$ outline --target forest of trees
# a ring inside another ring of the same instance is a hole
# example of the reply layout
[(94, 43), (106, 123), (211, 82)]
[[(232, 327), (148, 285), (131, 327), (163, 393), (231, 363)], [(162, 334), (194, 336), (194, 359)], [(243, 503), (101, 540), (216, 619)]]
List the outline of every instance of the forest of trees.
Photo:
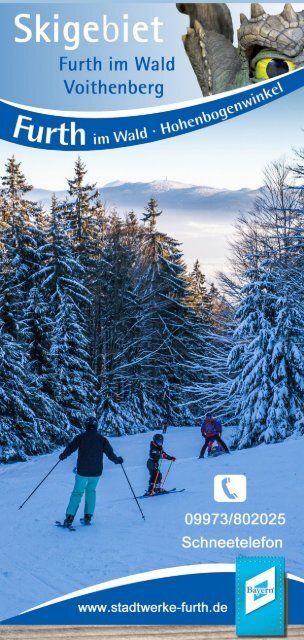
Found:
[(304, 188), (304, 152), (299, 151), (294, 167), (290, 169), (282, 162), (275, 163), (265, 171), (265, 184), (252, 210), (241, 215), (237, 223), (233, 240), (229, 273), (221, 274), (217, 286), (208, 284), (197, 260), (190, 274), (184, 262), (181, 246), (175, 239), (158, 230), (157, 223), (161, 212), (152, 196), (139, 217), (131, 211), (123, 218), (114, 211), (107, 211), (96, 185), (88, 183), (86, 167), (80, 158), (76, 163), (73, 176), (68, 180), (66, 201), (59, 202), (54, 195), (49, 211), (28, 199), (31, 188), (14, 156), (7, 161), (0, 191), (0, 462), (22, 460), (28, 455), (45, 453), (66, 442), (81, 429), (86, 415), (95, 413), (104, 433), (115, 435), (130, 434), (156, 428), (166, 416), (177, 426), (195, 426), (207, 410), (223, 418), (224, 424), (237, 426), (234, 446), (242, 448), (282, 440), (294, 433), (304, 433)]
[(96, 413), (104, 433), (117, 435), (155, 429), (166, 416), (179, 425), (191, 425), (203, 410), (198, 401), (188, 406), (188, 388), (201, 380), (199, 356), (204, 339), (203, 332), (209, 330), (224, 301), (214, 286), (208, 288), (197, 262), (191, 274), (187, 273), (179, 243), (156, 228), (160, 213), (156, 200), (151, 197), (139, 220), (132, 211), (123, 219), (114, 211), (106, 212), (96, 186), (87, 182), (86, 169), (80, 158), (76, 163), (73, 177), (67, 182), (68, 198), (60, 203), (53, 197), (49, 212), (27, 199), (31, 189), (18, 162), (12, 157), (7, 162), (0, 193), (0, 440), (2, 461), (22, 459), (27, 455), (44, 453), (65, 442), (82, 427), (86, 415)]
[[(265, 169), (264, 184), (252, 210), (241, 215), (237, 221), (230, 256), (230, 272), (220, 276), (221, 290), (229, 303), (233, 321), (222, 323), (222, 333), (218, 332), (213, 364), (213, 384), (203, 381), (201, 387), (201, 398), (205, 402), (214, 396), (213, 408), (224, 418), (225, 422), (236, 426), (234, 446), (238, 448), (250, 447), (262, 443), (279, 442), (294, 434), (304, 434), (304, 180), (304, 150), (299, 150), (293, 167), (289, 167), (284, 160), (272, 164)], [(203, 360), (203, 371), (208, 369), (208, 355)]]

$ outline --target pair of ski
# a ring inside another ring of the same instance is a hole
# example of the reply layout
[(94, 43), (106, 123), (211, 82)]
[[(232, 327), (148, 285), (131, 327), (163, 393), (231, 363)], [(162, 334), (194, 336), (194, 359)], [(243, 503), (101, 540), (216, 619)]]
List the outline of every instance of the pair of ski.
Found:
[[(66, 529), (70, 531), (76, 531), (75, 525), (74, 527), (73, 524), (72, 524), (68, 526), (64, 525), (61, 521), (56, 521), (55, 524), (58, 528), (59, 527)], [(83, 526), (91, 526), (92, 523), (91, 522), (87, 522), (84, 518), (80, 518), (80, 521)]]
[(160, 493), (156, 492), (152, 494), (146, 493), (140, 496), (137, 496), (138, 499), (151, 498), (164, 495), (175, 493), (180, 493), (185, 491), (185, 489), (181, 489), (179, 490), (175, 488), (174, 488), (170, 490), (162, 490)]

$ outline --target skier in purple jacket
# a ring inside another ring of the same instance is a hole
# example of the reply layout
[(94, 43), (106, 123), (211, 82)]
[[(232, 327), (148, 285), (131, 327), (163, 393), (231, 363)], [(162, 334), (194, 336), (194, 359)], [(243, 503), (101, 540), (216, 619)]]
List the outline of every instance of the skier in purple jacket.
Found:
[(202, 424), (201, 429), (202, 436), (206, 439), (200, 453), (199, 459), (202, 459), (208, 446), (208, 444), (215, 440), (221, 445), (226, 453), (229, 453), (229, 450), (227, 446), (224, 442), (221, 437), (222, 431), (222, 426), (220, 421), (207, 413)]

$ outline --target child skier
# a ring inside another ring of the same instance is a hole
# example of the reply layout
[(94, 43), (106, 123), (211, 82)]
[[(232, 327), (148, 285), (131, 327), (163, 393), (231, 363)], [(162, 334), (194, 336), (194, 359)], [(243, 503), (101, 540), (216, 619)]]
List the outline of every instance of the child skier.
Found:
[(162, 459), (167, 459), (173, 461), (177, 459), (173, 456), (171, 456), (164, 452), (163, 448), (163, 444), (164, 438), (162, 434), (155, 434), (150, 444), (150, 449), (149, 458), (147, 462), (147, 467), (150, 473), (149, 483), (148, 490), (146, 495), (153, 495), (159, 493), (166, 492), (161, 487), (162, 475), (160, 471), (159, 462)]
[(108, 440), (97, 431), (98, 426), (97, 421), (92, 415), (85, 422), (85, 431), (74, 438), (72, 442), (68, 444), (64, 451), (60, 454), (59, 459), (64, 460), (78, 449), (77, 471), (74, 488), (68, 505), (66, 511), (66, 516), (63, 524), (66, 528), (71, 526), (85, 491), (85, 499), (84, 520), (85, 524), (90, 524), (94, 512), (96, 499), (96, 488), (103, 471), (103, 452), (114, 464), (123, 464), (123, 458), (116, 456)]
[(199, 459), (203, 459), (207, 447), (210, 447), (212, 442), (215, 440), (221, 445), (226, 453), (229, 453), (229, 450), (227, 446), (221, 438), (222, 430), (222, 426), (220, 421), (207, 413), (202, 424), (201, 429), (202, 436), (206, 439), (200, 453)]

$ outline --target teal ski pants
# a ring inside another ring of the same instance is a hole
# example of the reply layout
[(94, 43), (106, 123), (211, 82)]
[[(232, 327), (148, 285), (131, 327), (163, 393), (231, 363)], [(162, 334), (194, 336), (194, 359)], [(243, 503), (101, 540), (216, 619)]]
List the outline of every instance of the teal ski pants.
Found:
[(87, 477), (81, 476), (77, 474), (75, 479), (75, 483), (66, 512), (66, 515), (70, 515), (75, 516), (79, 506), (82, 498), (85, 492), (85, 506), (84, 513), (87, 514), (93, 515), (95, 507), (96, 501), (96, 489), (100, 476), (94, 477)]

